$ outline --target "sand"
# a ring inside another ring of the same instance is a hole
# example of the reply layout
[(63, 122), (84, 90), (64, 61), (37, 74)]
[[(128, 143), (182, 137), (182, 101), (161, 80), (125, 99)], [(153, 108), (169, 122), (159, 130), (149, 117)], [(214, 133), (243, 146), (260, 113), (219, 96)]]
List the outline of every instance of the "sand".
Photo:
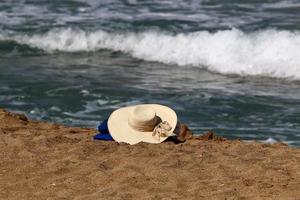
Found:
[(141, 143), (133, 146), (104, 141), (93, 141), (92, 137), (95, 133), (95, 129), (79, 128), (74, 128), (42, 122), (30, 121), (24, 115), (12, 114), (0, 108), (0, 199), (156, 199), (276, 199), (300, 199), (300, 148), (292, 148), (282, 144), (268, 145), (255, 142), (248, 143), (237, 140), (227, 140), (215, 136), (211, 133), (201, 137), (193, 137), (182, 143), (166, 142), (157, 145)]

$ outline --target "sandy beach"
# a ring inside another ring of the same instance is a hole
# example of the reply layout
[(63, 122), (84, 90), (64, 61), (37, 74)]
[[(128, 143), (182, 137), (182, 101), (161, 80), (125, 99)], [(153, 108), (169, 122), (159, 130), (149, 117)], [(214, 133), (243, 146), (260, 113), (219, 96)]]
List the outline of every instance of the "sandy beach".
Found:
[(192, 138), (183, 143), (166, 142), (157, 145), (141, 143), (133, 146), (104, 141), (93, 141), (92, 137), (97, 131), (93, 129), (65, 127), (66, 126), (28, 120), (25, 115), (13, 114), (0, 108), (0, 199), (166, 199), (286, 199), (295, 200), (300, 199), (300, 149), (278, 144), (271, 145), (254, 142), (249, 143), (237, 140), (228, 140), (209, 134)]

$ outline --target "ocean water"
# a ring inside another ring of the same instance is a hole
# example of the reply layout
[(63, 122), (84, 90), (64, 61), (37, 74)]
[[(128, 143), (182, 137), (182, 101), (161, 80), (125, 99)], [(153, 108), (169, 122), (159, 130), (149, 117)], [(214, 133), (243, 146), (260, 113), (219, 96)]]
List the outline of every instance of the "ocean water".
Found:
[(144, 103), (158, 103), (167, 105), (175, 109), (181, 122), (188, 124), (195, 134), (211, 130), (226, 138), (240, 138), (247, 141), (256, 140), (268, 142), (281, 141), (294, 146), (300, 146), (300, 1), (286, 0), (256, 1), (185, 0), (40, 0), (1, 0), (0, 5), (0, 106), (9, 110), (26, 113), (30, 118), (74, 126), (96, 127), (100, 120), (106, 119), (113, 110), (123, 106)]

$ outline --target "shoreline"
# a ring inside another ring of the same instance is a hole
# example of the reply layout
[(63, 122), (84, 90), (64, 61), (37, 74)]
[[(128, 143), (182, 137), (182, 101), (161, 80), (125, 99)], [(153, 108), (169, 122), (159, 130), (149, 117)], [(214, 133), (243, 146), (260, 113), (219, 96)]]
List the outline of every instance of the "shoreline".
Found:
[(264, 144), (256, 142), (245, 142), (237, 140), (229, 140), (210, 134), (192, 137), (183, 143), (165, 142), (157, 145), (142, 143), (132, 146), (111, 141), (95, 141), (91, 138), (98, 131), (90, 128), (76, 128), (44, 122), (32, 121), (27, 119), (25, 115), (11, 113), (0, 108), (0, 160), (0, 199), (141, 199), (200, 199), (300, 199), (300, 149), (280, 143), (274, 144)]

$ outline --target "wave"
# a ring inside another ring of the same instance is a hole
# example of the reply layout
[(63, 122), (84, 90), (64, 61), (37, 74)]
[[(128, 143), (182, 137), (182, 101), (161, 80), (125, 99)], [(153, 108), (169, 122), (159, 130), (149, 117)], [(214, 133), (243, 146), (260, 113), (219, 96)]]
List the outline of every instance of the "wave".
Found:
[(203, 31), (184, 34), (173, 34), (158, 32), (126, 33), (111, 33), (100, 30), (91, 32), (67, 28), (63, 29), (55, 29), (43, 34), (24, 35), (0, 34), (0, 41), (9, 40), (35, 48), (41, 49), (50, 53), (57, 51), (69, 52), (88, 51), (96, 51), (102, 49), (107, 49), (127, 53), (134, 57), (148, 61), (154, 61), (172, 65), (173, 64), (183, 66), (190, 65), (203, 68), (220, 73), (227, 74), (256, 75), (283, 78), (300, 79), (300, 32), (283, 31), (273, 30), (266, 30), (249, 33), (245, 33), (236, 29), (220, 31), (213, 33)]

